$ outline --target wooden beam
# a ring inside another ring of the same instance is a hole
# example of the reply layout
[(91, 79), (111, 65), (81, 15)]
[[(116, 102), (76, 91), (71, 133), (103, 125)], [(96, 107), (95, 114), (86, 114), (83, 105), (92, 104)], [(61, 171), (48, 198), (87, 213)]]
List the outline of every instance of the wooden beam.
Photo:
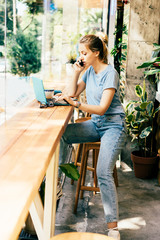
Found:
[(103, 8), (103, 0), (79, 0), (79, 6), (83, 8)]

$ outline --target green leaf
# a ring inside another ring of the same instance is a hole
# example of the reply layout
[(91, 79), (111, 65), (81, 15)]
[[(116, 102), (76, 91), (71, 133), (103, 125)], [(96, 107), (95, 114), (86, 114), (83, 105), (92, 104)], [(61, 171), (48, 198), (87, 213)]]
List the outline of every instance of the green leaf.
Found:
[(149, 115), (149, 116), (153, 116), (152, 115), (154, 108), (153, 102), (149, 102), (149, 103), (146, 109)]
[(131, 114), (127, 116), (127, 121), (129, 122), (133, 121), (134, 117), (134, 116), (135, 115)]
[(131, 108), (133, 108), (134, 105), (132, 104), (139, 102), (134, 100), (132, 101), (131, 101), (126, 105), (126, 109)]
[(160, 73), (160, 67), (159, 69), (155, 69), (146, 71), (144, 71), (144, 74), (148, 76), (149, 75), (153, 75), (157, 73)]
[(147, 93), (146, 90), (143, 96), (144, 101), (146, 102), (147, 100)]
[(126, 106), (126, 109), (128, 109), (128, 107), (133, 103), (129, 102)]
[(154, 58), (153, 58), (149, 61), (145, 62), (141, 65), (137, 67), (137, 69), (144, 68), (151, 66), (153, 63), (158, 62), (160, 61), (160, 57), (156, 57)]
[(145, 79), (143, 82), (143, 97), (144, 97), (146, 90)]
[(137, 122), (131, 122), (132, 129), (133, 128), (135, 128), (133, 129), (138, 128), (138, 126)]
[[(145, 111), (145, 109), (143, 109), (139, 106), (135, 107), (135, 110), (138, 111)], [(142, 104), (141, 103), (141, 105), (142, 105)]]
[(153, 43), (153, 45), (155, 48), (160, 50), (160, 45), (156, 43)]
[(150, 126), (148, 127), (146, 127), (141, 133), (139, 137), (142, 139), (148, 137), (152, 130), (152, 127)]
[(133, 114), (134, 110), (134, 105), (131, 103), (129, 106), (128, 104), (126, 108), (127, 114), (128, 115)]
[(138, 97), (141, 97), (143, 93), (143, 89), (142, 88), (140, 85), (136, 85), (135, 92)]
[(160, 111), (160, 105), (159, 107), (155, 109), (154, 114), (155, 114)]
[(140, 118), (141, 115), (139, 111), (136, 113), (136, 119), (135, 117), (136, 121)]
[(80, 175), (78, 171), (76, 166), (72, 163), (66, 163), (68, 164), (63, 164), (59, 165), (59, 166), (62, 171), (63, 172), (64, 172), (66, 176), (74, 180), (78, 180)]
[(140, 108), (144, 110), (144, 108), (145, 110), (148, 104), (148, 102), (142, 102), (144, 103), (140, 104)]

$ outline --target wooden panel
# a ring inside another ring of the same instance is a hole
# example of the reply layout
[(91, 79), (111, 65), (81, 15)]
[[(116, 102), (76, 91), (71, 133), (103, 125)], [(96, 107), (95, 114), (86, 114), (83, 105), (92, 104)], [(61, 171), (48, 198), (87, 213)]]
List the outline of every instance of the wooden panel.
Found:
[[(104, 0), (79, 0), (79, 7), (86, 8), (103, 8), (104, 6)], [(63, 8), (63, 0), (55, 0), (55, 5), (58, 7)], [(117, 7), (119, 8), (123, 8), (123, 4), (122, 0), (117, 0)], [(72, 0), (74, 1), (76, 0)]]
[(103, 8), (103, 0), (79, 0), (79, 6), (83, 8)]

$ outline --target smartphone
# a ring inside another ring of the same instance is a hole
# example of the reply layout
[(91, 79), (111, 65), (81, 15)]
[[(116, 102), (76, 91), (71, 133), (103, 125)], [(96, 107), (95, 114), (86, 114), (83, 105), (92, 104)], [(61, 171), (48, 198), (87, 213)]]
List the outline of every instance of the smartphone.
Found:
[(84, 64), (82, 60), (79, 62), (80, 67), (81, 66), (85, 65)]

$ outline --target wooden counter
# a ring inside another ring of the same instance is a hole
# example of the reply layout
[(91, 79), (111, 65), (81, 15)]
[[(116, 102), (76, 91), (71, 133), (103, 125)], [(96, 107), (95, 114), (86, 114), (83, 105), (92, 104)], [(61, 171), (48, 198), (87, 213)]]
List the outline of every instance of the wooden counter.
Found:
[[(0, 127), (0, 217), (0, 239), (7, 240), (16, 240), (24, 223), (29, 210), (38, 236), (39, 240), (49, 240), (54, 234), (54, 226), (56, 207), (56, 195), (57, 177), (59, 148), (59, 142), (61, 137), (64, 132), (73, 111), (73, 107), (69, 106), (61, 106), (57, 107), (40, 109), (38, 101), (33, 101), (32, 103), (23, 109), (12, 118)], [(46, 175), (45, 207), (43, 208), (38, 190), (45, 175)]]

